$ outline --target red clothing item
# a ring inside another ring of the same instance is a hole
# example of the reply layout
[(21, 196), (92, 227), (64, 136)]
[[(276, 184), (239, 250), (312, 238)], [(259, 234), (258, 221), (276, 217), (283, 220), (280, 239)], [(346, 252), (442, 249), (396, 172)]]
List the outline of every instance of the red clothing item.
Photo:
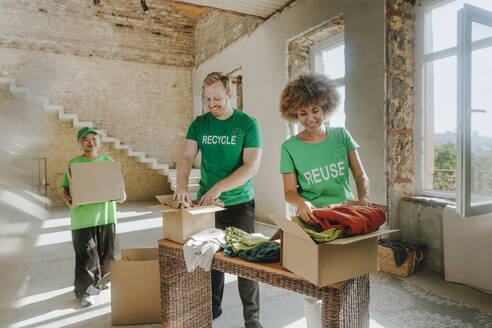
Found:
[(316, 209), (313, 211), (314, 215), (318, 218), (318, 222), (321, 226), (323, 230), (334, 228), (344, 231), (345, 235), (355, 235), (369, 233), (377, 230), (386, 220), (386, 215), (384, 211), (378, 207), (358, 206), (350, 206), (342, 204), (340, 205), (333, 205), (322, 208)]

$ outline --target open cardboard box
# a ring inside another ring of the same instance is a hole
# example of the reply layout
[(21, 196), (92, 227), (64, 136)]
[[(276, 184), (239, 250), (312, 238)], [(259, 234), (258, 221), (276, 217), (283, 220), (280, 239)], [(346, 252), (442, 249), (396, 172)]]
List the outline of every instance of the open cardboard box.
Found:
[(158, 248), (145, 248), (141, 249), (121, 249), (121, 258), (127, 258), (127, 260), (111, 261), (110, 265), (111, 275), (111, 319), (112, 325), (132, 324), (157, 323), (161, 323), (160, 292), (160, 281), (158, 252)]
[(72, 163), (70, 167), (66, 169), (66, 173), (69, 179), (69, 185), (70, 193), (73, 205), (78, 205), (117, 200), (125, 198), (123, 175), (122, 173), (121, 162), (89, 162), (87, 163)]
[(284, 267), (320, 287), (366, 274), (377, 271), (378, 245), (378, 236), (394, 232), (399, 230), (380, 230), (367, 234), (341, 238), (325, 243), (317, 243), (296, 223), (292, 221), (287, 217), (281, 217), (270, 214), (269, 216), (282, 231), (281, 246), (281, 262)]
[(164, 238), (180, 243), (184, 243), (191, 236), (203, 230), (215, 227), (215, 212), (225, 210), (225, 208), (215, 205), (193, 207), (185, 209), (177, 209), (164, 205), (163, 204), (168, 200), (172, 199), (173, 195), (156, 195), (156, 199), (162, 204), (150, 207), (152, 209), (163, 213), (163, 234)]

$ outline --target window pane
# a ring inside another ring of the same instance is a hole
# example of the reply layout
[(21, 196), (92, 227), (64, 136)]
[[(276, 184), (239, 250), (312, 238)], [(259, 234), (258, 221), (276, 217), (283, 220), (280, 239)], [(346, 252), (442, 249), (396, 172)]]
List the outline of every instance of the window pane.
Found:
[[(471, 186), (471, 206), (479, 205), (485, 201), (489, 202), (492, 195), (492, 63), (489, 58), (492, 58), (492, 46), (481, 49), (472, 51), (471, 60), (472, 65), (471, 80), (471, 106), (472, 110), (471, 119), (471, 175), (472, 179)], [(472, 35), (482, 35), (486, 31), (491, 31), (491, 28), (477, 23), (472, 23)]]
[[(426, 54), (439, 51), (457, 46), (457, 37), (456, 33), (457, 29), (457, 11), (465, 3), (487, 10), (492, 11), (492, 0), (462, 0), (460, 1), (444, 1), (428, 8), (424, 12), (424, 53)], [(485, 32), (477, 29), (477, 35), (472, 37), (472, 41), (478, 40), (484, 37), (488, 37), (492, 36), (490, 30)]]
[(488, 26), (474, 22), (472, 22), (472, 42), (492, 37), (492, 27)]
[(452, 1), (443, 5), (435, 6), (426, 9), (424, 13), (424, 53), (431, 53), (449, 48), (456, 47), (457, 38), (456, 33), (457, 29), (456, 18), (457, 5), (456, 1)]
[(329, 123), (330, 126), (339, 126), (344, 127), (345, 125), (345, 115), (344, 111), (345, 97), (345, 86), (343, 86), (336, 89), (339, 94), (340, 100), (339, 105), (336, 111), (330, 116)]
[(426, 117), (433, 120), (433, 140), (428, 140), (429, 146), (433, 144), (434, 152), (433, 163), (428, 161), (428, 167), (432, 172), (432, 186), (434, 190), (453, 192), (456, 190), (456, 129), (457, 125), (456, 120), (457, 113), (456, 100), (456, 56), (453, 56), (431, 62), (426, 65), (426, 69), (427, 79), (429, 86), (426, 91), (429, 106), (428, 110), (432, 112)]
[(327, 75), (330, 79), (336, 79), (343, 78), (345, 74), (344, 45), (345, 44), (323, 51), (322, 55), (323, 61), (324, 72), (323, 73)]
[(489, 11), (492, 11), (492, 1), (488, 0), (465, 0), (464, 3), (472, 5)]

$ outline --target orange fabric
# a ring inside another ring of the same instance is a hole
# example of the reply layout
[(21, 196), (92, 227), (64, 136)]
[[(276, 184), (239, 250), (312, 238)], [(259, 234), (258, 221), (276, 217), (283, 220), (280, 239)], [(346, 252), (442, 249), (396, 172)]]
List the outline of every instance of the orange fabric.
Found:
[(318, 222), (321, 226), (323, 230), (334, 228), (344, 231), (345, 235), (355, 235), (369, 233), (377, 230), (386, 220), (386, 215), (384, 211), (378, 207), (360, 206), (350, 206), (342, 204), (340, 205), (332, 205), (322, 208), (316, 209), (313, 211), (314, 215), (318, 218)]

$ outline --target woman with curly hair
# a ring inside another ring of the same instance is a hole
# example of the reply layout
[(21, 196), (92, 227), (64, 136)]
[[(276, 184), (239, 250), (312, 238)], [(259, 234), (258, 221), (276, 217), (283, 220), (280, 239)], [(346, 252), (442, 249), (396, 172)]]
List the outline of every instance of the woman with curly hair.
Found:
[[(289, 122), (298, 122), (304, 129), (299, 133), (289, 138), (282, 144), (280, 170), (283, 177), (285, 200), (296, 208), (299, 216), (303, 221), (309, 224), (315, 224), (314, 209), (354, 199), (349, 182), (349, 169), (352, 173), (356, 182), (358, 199), (361, 205), (368, 205), (369, 181), (363, 167), (357, 151), (358, 145), (344, 127), (332, 127), (327, 124), (329, 117), (337, 108), (339, 97), (334, 86), (329, 79), (322, 75), (309, 74), (300, 76), (286, 85), (282, 93), (280, 103), (280, 112), (282, 117)], [(320, 316), (321, 312), (319, 300), (308, 297), (305, 300), (306, 319), (308, 327), (321, 327)]]

